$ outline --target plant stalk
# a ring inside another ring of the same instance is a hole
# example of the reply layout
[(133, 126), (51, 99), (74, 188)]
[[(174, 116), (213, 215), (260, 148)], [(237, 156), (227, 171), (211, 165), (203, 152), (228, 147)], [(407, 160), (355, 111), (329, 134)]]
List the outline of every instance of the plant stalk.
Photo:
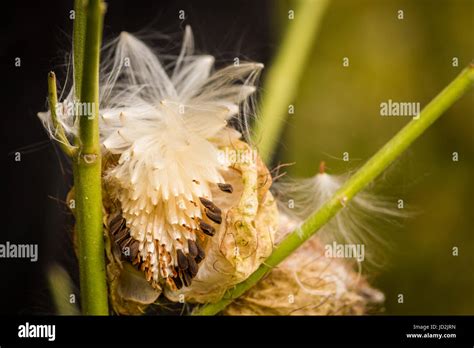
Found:
[(84, 106), (78, 109), (92, 111), (89, 113), (75, 116), (79, 118), (79, 150), (74, 162), (74, 173), (76, 232), (78, 239), (78, 255), (79, 261), (82, 313), (88, 315), (108, 315), (108, 305), (104, 250), (104, 241), (102, 215), (101, 164), (98, 117), (99, 113), (99, 64), (103, 22), (104, 4), (99, 0), (89, 0), (86, 6), (82, 0), (76, 0), (76, 19), (74, 31), (74, 60), (75, 88), (80, 86), (79, 105)]
[(86, 12), (87, 0), (74, 0), (74, 6), (75, 16), (73, 30), (73, 55), (74, 87), (75, 99), (80, 101), (82, 82), (82, 68), (84, 52), (85, 41), (86, 33)]
[(57, 93), (56, 77), (54, 72), (50, 72), (48, 75), (48, 97), (50, 109), (51, 117), (54, 129), (54, 135), (58, 141), (59, 145), (62, 150), (68, 157), (73, 158), (76, 154), (76, 148), (71, 145), (65, 133), (63, 128), (59, 122), (57, 116), (57, 106), (58, 102)]
[(214, 315), (221, 311), (233, 301), (253, 286), (274, 267), (284, 260), (308, 239), (312, 236), (334, 216), (359, 192), (363, 189), (379, 175), (421, 135), (431, 125), (470, 88), (474, 85), (474, 65), (472, 64), (465, 69), (444, 89), (425, 107), (417, 118), (412, 120), (403, 128), (387, 143), (336, 192), (332, 198), (313, 214), (296, 230), (290, 233), (274, 250), (268, 259), (247, 279), (226, 292), (224, 296), (220, 301), (202, 306), (194, 311), (192, 315)]
[(258, 144), (259, 154), (265, 163), (270, 163), (271, 157), (289, 111), (289, 107), (296, 95), (305, 64), (308, 58), (324, 14), (330, 0), (299, 0), (298, 5), (294, 11), (294, 19), (288, 19), (290, 22), (275, 60), (269, 71), (264, 84), (265, 88), (261, 108), (261, 116), (255, 123), (254, 143)]

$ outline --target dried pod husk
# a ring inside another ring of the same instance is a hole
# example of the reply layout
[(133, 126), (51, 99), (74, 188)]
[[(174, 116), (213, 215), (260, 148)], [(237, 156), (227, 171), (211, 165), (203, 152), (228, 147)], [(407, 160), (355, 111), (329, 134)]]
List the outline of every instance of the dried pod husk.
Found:
[[(379, 310), (384, 300), (384, 295), (379, 291), (371, 287), (359, 272), (354, 271), (353, 265), (345, 260), (335, 259), (325, 257), (324, 248), (316, 236), (306, 242), (297, 250), (278, 266), (270, 271), (268, 275), (255, 286), (235, 301), (225, 309), (224, 314), (229, 315), (360, 315), (374, 312)], [(280, 215), (281, 219), (286, 220), (285, 216)], [(287, 220), (287, 224), (295, 225)]]
[(231, 165), (231, 169), (223, 173), (226, 182), (232, 185), (233, 189), (231, 195), (227, 192), (219, 192), (220, 188), (216, 187), (213, 193), (214, 201), (222, 211), (223, 220), (215, 236), (204, 245), (206, 257), (200, 266), (199, 271), (190, 286), (176, 291), (166, 286), (164, 295), (172, 301), (178, 301), (184, 294), (184, 301), (191, 303), (204, 303), (218, 301), (227, 289), (244, 280), (257, 269), (273, 250), (274, 235), (278, 229), (278, 212), (275, 201), (269, 190), (272, 180), (268, 170), (250, 146), (241, 141), (236, 141), (231, 148), (222, 148), (223, 153), (247, 153), (246, 161), (238, 154)]
[(144, 313), (147, 307), (158, 299), (160, 292), (153, 288), (145, 278), (142, 272), (138, 270), (128, 262), (116, 263), (110, 262), (107, 266), (107, 271), (109, 282), (110, 303), (114, 312), (121, 315), (140, 315)]

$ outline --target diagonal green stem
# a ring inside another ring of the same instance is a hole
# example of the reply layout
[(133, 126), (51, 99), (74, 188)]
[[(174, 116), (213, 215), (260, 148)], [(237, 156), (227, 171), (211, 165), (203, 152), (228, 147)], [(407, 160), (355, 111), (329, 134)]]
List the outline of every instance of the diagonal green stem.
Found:
[(76, 0), (76, 19), (86, 18), (75, 23), (74, 36), (75, 72), (75, 87), (80, 86), (79, 108), (80, 112), (75, 116), (79, 118), (79, 150), (73, 165), (74, 174), (76, 230), (78, 239), (78, 254), (80, 273), (81, 301), (83, 314), (94, 315), (108, 315), (108, 307), (104, 252), (104, 245), (102, 217), (101, 166), (98, 119), (99, 111), (99, 65), (104, 5), (100, 0), (89, 0), (86, 6), (82, 0)]
[(306, 61), (328, 4), (330, 0), (299, 0), (298, 5), (294, 11), (294, 17), (289, 24), (275, 61), (269, 71), (264, 84), (265, 88), (261, 110), (261, 115), (255, 125), (254, 141), (258, 144), (259, 153), (264, 162), (269, 163), (279, 136), (283, 127), (288, 111), (289, 104), (291, 104), (296, 94)]
[(380, 174), (401, 154), (434, 122), (457, 100), (474, 84), (474, 64), (465, 69), (439, 94), (423, 109), (418, 118), (411, 121), (387, 143), (336, 192), (334, 196), (317, 211), (307, 219), (299, 229), (292, 232), (278, 245), (270, 256), (251, 276), (228, 291), (220, 301), (202, 306), (194, 311), (192, 315), (215, 315), (257, 283), (264, 275), (281, 262), (313, 235), (333, 217), (350, 200)]

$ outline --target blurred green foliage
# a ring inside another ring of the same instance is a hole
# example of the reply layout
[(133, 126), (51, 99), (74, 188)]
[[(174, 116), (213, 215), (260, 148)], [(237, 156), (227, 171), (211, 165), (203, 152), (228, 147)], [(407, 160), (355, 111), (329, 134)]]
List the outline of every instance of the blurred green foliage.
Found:
[[(333, 0), (323, 21), (319, 36), (315, 44), (295, 102), (295, 114), (288, 117), (278, 156), (284, 162), (297, 162), (289, 170), (290, 174), (301, 177), (314, 175), (321, 160), (326, 160), (329, 173), (336, 174), (357, 169), (401, 128), (409, 119), (402, 117), (380, 117), (380, 103), (388, 100), (421, 103), (422, 108), (474, 58), (474, 0), (357, 0)], [(419, 139), (376, 183), (374, 188), (381, 194), (404, 200), (407, 209), (418, 212), (415, 216), (404, 221), (402, 226), (385, 225), (381, 227), (386, 233), (390, 248), (386, 248), (387, 262), (373, 274), (372, 283), (386, 292), (386, 314), (474, 314), (474, 238), (472, 197), (474, 197), (474, 92), (470, 91)], [(285, 5), (280, 5), (275, 13), (286, 17)], [(459, 162), (452, 162), (452, 152), (459, 152)], [(453, 56), (459, 58), (459, 67), (452, 67)], [(344, 162), (342, 158), (344, 152), (349, 152), (350, 162)], [(398, 294), (404, 294), (404, 304), (397, 303)], [(453, 247), (459, 247), (459, 256), (452, 256)], [(349, 67), (343, 67), (343, 57), (349, 58)], [(398, 10), (403, 10), (404, 19), (398, 19)]]

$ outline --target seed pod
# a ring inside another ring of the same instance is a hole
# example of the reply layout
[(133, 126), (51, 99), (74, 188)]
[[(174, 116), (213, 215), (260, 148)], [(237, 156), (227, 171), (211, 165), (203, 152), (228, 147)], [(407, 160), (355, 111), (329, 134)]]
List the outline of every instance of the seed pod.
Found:
[(223, 314), (230, 315), (358, 315), (376, 312), (381, 308), (381, 304), (384, 300), (383, 294), (369, 285), (366, 281), (345, 262), (337, 259), (332, 259), (324, 257), (324, 248), (315, 236), (298, 249), (276, 268), (272, 269), (268, 275), (226, 308)]
[[(263, 65), (256, 63), (244, 63), (214, 72), (212, 57), (189, 55), (193, 45), (191, 31), (188, 26), (185, 31), (183, 50), (171, 72), (161, 65), (160, 59), (142, 42), (129, 33), (122, 33), (104, 55), (116, 62), (128, 57), (132, 64), (126, 70), (116, 64), (104, 64), (100, 74), (102, 83), (100, 87), (100, 137), (103, 159), (104, 208), (114, 219), (104, 221), (109, 227), (112, 242), (116, 241), (120, 247), (131, 247), (133, 261), (153, 288), (174, 291), (178, 288), (175, 277), (183, 282), (183, 290), (191, 285), (193, 276), (199, 276), (198, 267), (211, 255), (211, 264), (219, 252), (212, 237), (221, 229), (223, 234), (219, 241), (223, 242), (225, 267), (230, 263), (229, 279), (240, 280), (261, 263), (271, 247), (271, 238), (265, 230), (263, 238), (254, 226), (260, 201), (257, 168), (254, 156), (248, 156), (250, 160), (247, 164), (221, 158), (219, 151), (243, 151), (253, 155), (254, 150), (245, 143), (231, 120), (235, 115), (246, 118), (248, 113), (238, 111), (256, 89), (254, 85)], [(256, 256), (234, 262), (230, 256), (235, 246), (230, 247), (231, 235), (238, 236), (239, 248), (247, 252), (258, 249)], [(59, 114), (59, 121), (72, 138), (79, 133), (74, 113)], [(189, 245), (187, 240), (199, 238), (201, 245)], [(231, 285), (227, 280), (215, 285), (223, 289)], [(242, 217), (242, 231), (233, 231)], [(51, 119), (46, 113), (39, 116), (44, 120)], [(63, 103), (70, 103), (73, 97), (68, 97)], [(244, 182), (246, 193), (240, 194)], [(149, 86), (146, 88), (128, 88), (134, 86)], [(248, 240), (248, 246), (241, 244)]]
[[(278, 213), (274, 199), (268, 190), (271, 183), (271, 178), (266, 168), (258, 158), (256, 162), (238, 162), (232, 163), (232, 170), (226, 171), (223, 175), (225, 182), (231, 184), (235, 194), (229, 195), (222, 191), (217, 184), (211, 193), (213, 198), (213, 205), (218, 206), (221, 211), (221, 222), (212, 239), (207, 239), (201, 244), (197, 238), (196, 243), (198, 254), (194, 261), (199, 264), (199, 269), (190, 286), (177, 291), (165, 287), (165, 296), (172, 301), (179, 301), (179, 295), (184, 294), (187, 302), (195, 302), (200, 303), (213, 302), (221, 298), (225, 291), (245, 279), (258, 268), (261, 264), (270, 254), (273, 248), (273, 237), (278, 225)], [(232, 150), (239, 151), (252, 151), (248, 145), (240, 141), (233, 141)], [(207, 200), (200, 200), (207, 210), (206, 214), (213, 222), (212, 216), (213, 207)], [(200, 223), (200, 228), (204, 231), (211, 227), (208, 222)], [(186, 272), (192, 275), (193, 265), (189, 267)]]

